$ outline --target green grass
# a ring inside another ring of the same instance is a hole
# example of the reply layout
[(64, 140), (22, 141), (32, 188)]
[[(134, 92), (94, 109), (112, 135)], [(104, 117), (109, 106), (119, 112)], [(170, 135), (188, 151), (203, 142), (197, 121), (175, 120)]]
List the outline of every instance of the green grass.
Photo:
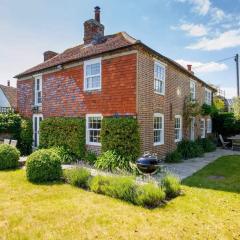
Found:
[[(0, 171), (0, 239), (16, 240), (17, 239), (75, 239), (240, 239), (240, 195), (236, 193), (240, 183), (234, 183), (236, 189), (230, 192), (229, 187), (224, 191), (220, 191), (195, 187), (183, 186), (184, 195), (176, 198), (169, 202), (166, 206), (152, 210), (141, 208), (116, 199), (86, 191), (67, 184), (34, 185), (26, 180), (24, 169), (14, 171)], [(224, 158), (228, 163), (225, 169), (227, 173), (216, 168), (216, 172), (210, 174), (225, 174), (226, 179), (232, 178), (232, 174), (228, 173), (230, 167), (235, 174), (240, 165), (240, 159), (236, 157)], [(183, 183), (190, 183), (191, 179), (195, 179), (196, 175), (188, 179)], [(203, 181), (204, 177), (199, 177), (199, 181)], [(222, 162), (221, 158), (216, 163)]]
[(199, 171), (183, 181), (183, 184), (193, 187), (205, 188), (240, 193), (240, 156), (226, 156), (222, 157), (211, 163)]

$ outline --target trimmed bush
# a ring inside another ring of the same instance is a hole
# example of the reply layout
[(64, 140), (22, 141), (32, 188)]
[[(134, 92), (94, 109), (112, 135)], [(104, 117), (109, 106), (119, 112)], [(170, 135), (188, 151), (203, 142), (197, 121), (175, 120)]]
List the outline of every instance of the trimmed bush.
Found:
[(18, 145), (21, 153), (23, 155), (29, 155), (32, 151), (33, 134), (32, 125), (32, 120), (30, 119), (22, 119), (21, 121), (21, 125), (20, 140)]
[(27, 178), (29, 181), (37, 183), (55, 181), (59, 181), (62, 175), (62, 171), (60, 158), (54, 151), (47, 149), (42, 149), (33, 153), (27, 158), (26, 165), (26, 172)]
[(89, 180), (91, 175), (89, 171), (83, 168), (76, 168), (74, 169), (65, 170), (64, 173), (64, 178), (66, 181), (68, 183), (74, 186), (75, 186), (87, 189), (89, 184), (88, 183)]
[(163, 202), (165, 198), (165, 194), (164, 190), (160, 187), (159, 187), (152, 183), (147, 183), (149, 184), (142, 185), (138, 187), (137, 191), (137, 195), (135, 201), (137, 205), (140, 205), (144, 207), (151, 207), (151, 208), (159, 206)]
[(181, 188), (180, 179), (177, 177), (171, 174), (167, 174), (162, 180), (162, 185), (165, 191), (167, 197), (169, 198), (173, 198), (179, 195), (180, 193)]
[(195, 142), (187, 140), (182, 140), (182, 141), (178, 143), (177, 150), (179, 152), (180, 152), (183, 158), (186, 159), (197, 157), (199, 157), (203, 156), (204, 151), (202, 147)]
[(76, 161), (76, 156), (73, 155), (70, 150), (65, 148), (66, 147), (52, 147), (54, 148), (49, 148), (53, 151), (59, 156), (62, 164), (69, 164)]
[(199, 145), (203, 148), (204, 152), (211, 152), (216, 150), (216, 144), (215, 146), (214, 142), (207, 138), (203, 138), (205, 139), (199, 139), (196, 141), (198, 145)]
[(182, 158), (182, 156), (181, 152), (180, 152), (177, 150), (176, 150), (172, 152), (167, 154), (165, 160), (165, 162), (172, 163), (177, 163), (181, 162)]
[(20, 152), (14, 147), (6, 144), (1, 144), (0, 147), (0, 170), (9, 169), (16, 169), (14, 168), (18, 167), (18, 161), (20, 156)]
[(97, 159), (97, 155), (93, 152), (89, 151), (86, 151), (85, 157), (84, 160), (91, 165), (94, 165)]
[(90, 182), (89, 186), (91, 191), (92, 191), (99, 194), (104, 194), (106, 193), (106, 189), (110, 184), (110, 180), (111, 180), (110, 178), (106, 176), (102, 176), (98, 175), (98, 176), (93, 177)]
[(69, 149), (70, 152), (80, 158), (84, 158), (85, 154), (85, 119), (75, 118), (53, 117), (55, 118), (48, 118), (43, 120), (40, 125), (40, 132), (41, 130), (40, 139), (40, 145), (42, 148), (59, 147), (64, 147), (65, 149)]
[(105, 189), (105, 194), (114, 198), (117, 198), (126, 201), (134, 203), (135, 202), (136, 192), (136, 185), (134, 179), (131, 177), (109, 177), (109, 184)]
[(101, 133), (101, 138), (102, 150), (103, 152), (110, 151), (114, 151), (125, 161), (134, 161), (139, 157), (140, 153), (140, 141), (139, 128), (137, 120), (133, 118), (127, 117), (122, 117), (118, 118), (103, 118), (102, 122)]

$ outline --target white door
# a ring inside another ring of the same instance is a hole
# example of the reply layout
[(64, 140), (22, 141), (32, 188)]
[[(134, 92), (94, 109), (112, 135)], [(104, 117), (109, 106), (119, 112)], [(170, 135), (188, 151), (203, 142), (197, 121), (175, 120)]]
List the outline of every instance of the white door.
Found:
[(40, 123), (43, 119), (43, 115), (41, 114), (34, 114), (33, 117), (33, 147), (38, 147), (39, 145), (39, 135), (40, 127)]
[(190, 138), (193, 142), (195, 139), (195, 117), (193, 117), (191, 118), (190, 131)]

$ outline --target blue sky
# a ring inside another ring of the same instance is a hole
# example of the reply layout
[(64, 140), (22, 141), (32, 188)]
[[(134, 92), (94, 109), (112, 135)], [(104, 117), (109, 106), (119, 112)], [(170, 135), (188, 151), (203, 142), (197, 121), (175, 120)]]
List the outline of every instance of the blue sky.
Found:
[(105, 27), (105, 34), (111, 34), (121, 31), (125, 31), (161, 53), (184, 65), (192, 62), (194, 73), (205, 81), (218, 85), (225, 90), (228, 97), (235, 95), (236, 89), (236, 76), (234, 59), (222, 62), (216, 62), (218, 60), (234, 56), (237, 52), (240, 53), (240, 0), (137, 0), (98, 0), (70, 0), (66, 1), (60, 0), (20, 0), (0, 0), (0, 84), (6, 84), (7, 80), (11, 80), (11, 84), (15, 86), (15, 80), (11, 77), (43, 61), (43, 51), (50, 50), (60, 52), (82, 42), (83, 36), (83, 22), (93, 17), (93, 8), (98, 4), (101, 8), (101, 20)]

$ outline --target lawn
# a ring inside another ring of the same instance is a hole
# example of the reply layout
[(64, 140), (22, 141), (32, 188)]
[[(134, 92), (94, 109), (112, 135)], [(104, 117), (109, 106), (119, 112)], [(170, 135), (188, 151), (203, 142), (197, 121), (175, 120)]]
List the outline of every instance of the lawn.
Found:
[[(144, 209), (115, 199), (78, 189), (66, 184), (40, 185), (35, 185), (26, 181), (24, 170), (8, 171), (0, 171), (0, 239), (97, 239), (240, 239), (240, 197), (239, 193), (240, 185), (239, 177), (240, 157), (224, 157), (211, 164), (193, 176), (185, 180), (184, 183), (192, 186), (182, 186), (185, 194), (171, 201), (164, 207), (152, 210)], [(220, 175), (226, 178), (219, 180), (207, 179), (209, 175)], [(234, 184), (231, 188), (228, 183)], [(222, 191), (213, 189), (221, 189)]]

